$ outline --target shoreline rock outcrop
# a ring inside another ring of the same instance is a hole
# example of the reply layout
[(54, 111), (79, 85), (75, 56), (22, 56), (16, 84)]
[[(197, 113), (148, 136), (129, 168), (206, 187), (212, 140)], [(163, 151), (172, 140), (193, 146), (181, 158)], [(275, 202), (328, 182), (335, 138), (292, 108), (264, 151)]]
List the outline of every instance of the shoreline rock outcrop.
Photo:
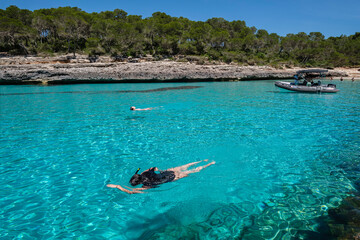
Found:
[[(165, 61), (115, 62), (109, 58), (104, 58), (99, 61), (92, 63), (84, 58), (71, 59), (41, 58), (34, 57), (30, 58), (19, 57), (15, 58), (0, 59), (0, 84), (4, 85), (27, 84), (62, 84), (85, 83), (108, 83), (151, 82), (191, 82), (214, 81), (233, 81), (273, 79), (290, 79), (299, 68), (294, 68), (278, 69), (267, 66), (243, 66), (231, 64), (198, 64), (187, 62)], [(328, 76), (348, 76), (345, 71), (335, 70), (329, 70)]]

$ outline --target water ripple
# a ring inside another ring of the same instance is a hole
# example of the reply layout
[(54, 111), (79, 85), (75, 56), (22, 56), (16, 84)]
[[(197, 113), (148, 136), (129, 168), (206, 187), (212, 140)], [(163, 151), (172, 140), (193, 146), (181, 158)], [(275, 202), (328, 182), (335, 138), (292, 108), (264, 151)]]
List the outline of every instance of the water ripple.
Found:
[[(0, 105), (0, 183), (4, 190), (0, 192), (0, 238), (55, 239), (91, 238), (120, 239), (177, 239), (181, 237), (189, 239), (231, 239), (236, 237), (246, 239), (278, 239), (303, 238), (306, 234), (318, 232), (318, 217), (327, 215), (327, 209), (338, 206), (345, 197), (356, 191), (352, 183), (358, 179), (360, 152), (360, 136), (358, 128), (360, 122), (359, 95), (351, 83), (340, 83), (340, 92), (334, 95), (300, 94), (278, 94), (271, 81), (254, 82), (204, 83), (193, 91), (169, 91), (183, 88), (177, 84), (165, 84), (160, 89), (158, 84), (78, 85), (44, 87), (36, 86), (0, 86), (1, 97)], [(142, 170), (155, 166), (164, 169), (207, 158), (217, 161), (216, 165), (173, 183), (169, 183), (140, 195), (128, 195), (105, 186), (109, 183), (126, 184), (139, 166)], [(130, 112), (128, 106), (164, 106), (156, 110), (143, 112)], [(186, 85), (189, 90), (198, 86)], [(133, 94), (115, 94), (129, 92)]]

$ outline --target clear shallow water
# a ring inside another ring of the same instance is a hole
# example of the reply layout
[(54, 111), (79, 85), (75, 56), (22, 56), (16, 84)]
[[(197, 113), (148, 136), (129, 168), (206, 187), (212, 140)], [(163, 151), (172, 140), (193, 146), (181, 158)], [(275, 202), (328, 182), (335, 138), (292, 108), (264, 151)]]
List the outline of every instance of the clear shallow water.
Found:
[[(327, 215), (327, 208), (335, 207), (354, 190), (352, 182), (359, 177), (358, 171), (360, 159), (360, 82), (335, 82), (341, 90), (338, 94), (309, 94), (293, 93), (276, 88), (273, 81), (249, 82), (146, 84), (108, 84), (53, 86), (0, 86), (0, 185), (0, 238), (51, 239), (79, 238), (84, 239), (175, 239), (182, 237), (189, 239), (231, 239), (235, 237), (246, 239), (288, 239), (301, 236), (305, 231), (318, 232), (318, 217)], [(139, 166), (143, 170), (155, 166), (164, 169), (206, 158), (217, 161), (215, 165), (181, 180), (163, 185), (144, 194), (129, 195), (105, 186), (109, 183), (128, 185), (129, 179)], [(202, 86), (202, 88), (153, 92), (119, 92), (183, 86)], [(132, 106), (141, 107), (163, 106), (153, 111), (133, 112), (128, 109)]]

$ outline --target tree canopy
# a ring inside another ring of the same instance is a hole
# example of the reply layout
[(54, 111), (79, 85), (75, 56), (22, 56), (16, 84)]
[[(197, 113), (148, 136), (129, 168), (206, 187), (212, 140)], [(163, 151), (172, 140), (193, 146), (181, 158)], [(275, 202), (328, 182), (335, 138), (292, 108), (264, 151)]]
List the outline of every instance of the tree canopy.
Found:
[(178, 55), (188, 55), (203, 56), (211, 60), (215, 60), (245, 64), (272, 65), (284, 64), (307, 67), (317, 66), (322, 67), (360, 66), (360, 33), (348, 36), (332, 37), (326, 38), (319, 32), (289, 34), (284, 37), (253, 27), (248, 27), (244, 21), (228, 21), (222, 18), (212, 18), (205, 21), (194, 21), (181, 17), (173, 17), (161, 12), (154, 12), (151, 17), (146, 18), (136, 15), (128, 15), (124, 10), (118, 9), (97, 13), (87, 13), (76, 7), (63, 7), (30, 11), (14, 6), (10, 6), (4, 10), (0, 9), (0, 52), (6, 52), (11, 55), (70, 53), (83, 53), (91, 55), (136, 56), (147, 55), (172, 57)]

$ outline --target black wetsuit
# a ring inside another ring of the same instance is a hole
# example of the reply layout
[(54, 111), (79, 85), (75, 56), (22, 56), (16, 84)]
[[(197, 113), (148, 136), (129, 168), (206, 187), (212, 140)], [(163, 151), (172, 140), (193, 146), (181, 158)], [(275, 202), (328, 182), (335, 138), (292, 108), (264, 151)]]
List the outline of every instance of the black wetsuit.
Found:
[(158, 174), (154, 172), (155, 167), (148, 170), (148, 171), (141, 173), (142, 182), (143, 186), (148, 187), (154, 187), (157, 185), (164, 183), (170, 182), (174, 180), (175, 178), (175, 173), (172, 171), (160, 171), (160, 173)]

